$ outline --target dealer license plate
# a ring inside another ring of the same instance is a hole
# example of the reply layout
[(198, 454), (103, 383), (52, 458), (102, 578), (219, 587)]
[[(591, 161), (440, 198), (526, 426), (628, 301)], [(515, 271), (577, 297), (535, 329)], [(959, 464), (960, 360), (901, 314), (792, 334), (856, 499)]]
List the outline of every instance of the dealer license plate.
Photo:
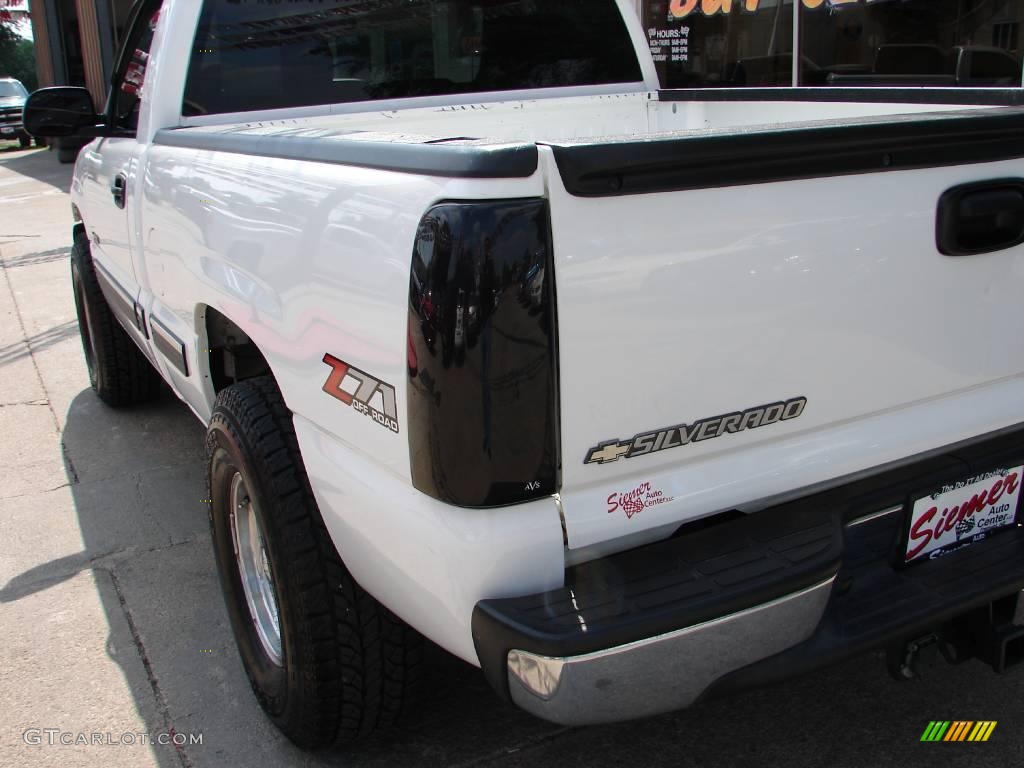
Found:
[(918, 499), (912, 504), (904, 558), (906, 563), (936, 558), (984, 539), (992, 533), (1015, 524), (1021, 495), (1021, 488), (1024, 466), (993, 470), (946, 486), (932, 494)]
[(3, 127), (5, 128), (0, 128), (0, 133), (5, 134), (11, 134), (15, 133), (15, 129), (11, 127)]

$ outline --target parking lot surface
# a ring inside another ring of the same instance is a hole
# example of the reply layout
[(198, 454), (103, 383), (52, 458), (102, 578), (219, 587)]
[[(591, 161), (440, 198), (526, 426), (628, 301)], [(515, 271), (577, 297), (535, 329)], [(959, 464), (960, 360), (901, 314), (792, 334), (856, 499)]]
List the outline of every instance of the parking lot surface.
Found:
[[(68, 275), (71, 215), (67, 193), (71, 171), (47, 151), (0, 146), (0, 469), (0, 766), (356, 766), (833, 766), (1007, 766), (1024, 764), (1024, 668), (999, 677), (978, 661), (952, 667), (937, 659), (924, 665), (922, 679), (899, 684), (887, 677), (882, 659), (872, 655), (778, 686), (704, 703), (689, 711), (624, 725), (567, 729), (538, 721), (495, 698), (477, 670), (431, 647), (422, 712), (403, 727), (355, 749), (310, 755), (295, 749), (275, 731), (255, 703), (236, 653), (213, 565), (204, 497), (203, 427), (172, 395), (151, 406), (114, 412), (92, 395), (82, 357)], [(921, 743), (921, 735), (931, 720), (997, 720), (988, 743)], [(186, 744), (141, 743), (168, 734), (181, 734)]]

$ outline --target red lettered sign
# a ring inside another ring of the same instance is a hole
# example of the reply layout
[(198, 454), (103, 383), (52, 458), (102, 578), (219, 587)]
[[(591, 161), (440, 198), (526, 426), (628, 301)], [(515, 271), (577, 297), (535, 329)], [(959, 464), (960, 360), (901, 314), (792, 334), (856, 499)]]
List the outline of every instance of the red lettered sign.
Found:
[(1019, 503), (1024, 465), (987, 473), (944, 487), (941, 491), (915, 501), (911, 513), (905, 558), (906, 562), (936, 557), (985, 538), (992, 532), (1014, 524)]

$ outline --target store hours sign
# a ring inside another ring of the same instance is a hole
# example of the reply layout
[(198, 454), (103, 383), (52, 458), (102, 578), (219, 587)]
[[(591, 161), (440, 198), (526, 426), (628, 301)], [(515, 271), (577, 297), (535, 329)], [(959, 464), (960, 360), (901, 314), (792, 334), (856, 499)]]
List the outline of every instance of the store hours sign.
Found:
[(650, 49), (655, 62), (685, 62), (689, 60), (689, 40), (690, 28), (687, 26), (668, 29), (649, 28), (648, 33)]

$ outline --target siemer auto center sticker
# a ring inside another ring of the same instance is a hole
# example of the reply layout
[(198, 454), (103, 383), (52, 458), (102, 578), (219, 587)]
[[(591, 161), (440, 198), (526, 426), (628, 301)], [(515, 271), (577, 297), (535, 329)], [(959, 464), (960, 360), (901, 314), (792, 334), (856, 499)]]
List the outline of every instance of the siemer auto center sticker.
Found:
[(662, 491), (654, 488), (650, 482), (645, 482), (627, 491), (613, 493), (607, 497), (607, 513), (612, 514), (620, 510), (624, 513), (627, 519), (631, 519), (638, 514), (646, 509), (668, 503), (673, 501), (674, 497), (668, 496)]

